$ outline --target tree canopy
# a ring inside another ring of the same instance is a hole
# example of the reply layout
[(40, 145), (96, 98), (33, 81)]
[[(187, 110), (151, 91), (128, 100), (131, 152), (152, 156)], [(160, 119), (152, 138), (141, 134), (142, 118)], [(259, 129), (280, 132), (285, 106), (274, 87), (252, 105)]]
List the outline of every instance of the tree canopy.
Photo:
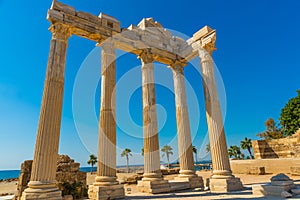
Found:
[(298, 96), (290, 99), (283, 109), (282, 109), (280, 117), (280, 123), (283, 128), (284, 134), (285, 136), (289, 136), (295, 133), (300, 127), (300, 90), (298, 90)]
[(282, 129), (277, 125), (276, 124), (275, 120), (271, 118), (269, 118), (265, 123), (266, 129), (267, 130), (261, 133), (258, 133), (257, 136), (258, 136), (265, 139), (265, 140), (278, 139), (283, 138), (284, 136)]

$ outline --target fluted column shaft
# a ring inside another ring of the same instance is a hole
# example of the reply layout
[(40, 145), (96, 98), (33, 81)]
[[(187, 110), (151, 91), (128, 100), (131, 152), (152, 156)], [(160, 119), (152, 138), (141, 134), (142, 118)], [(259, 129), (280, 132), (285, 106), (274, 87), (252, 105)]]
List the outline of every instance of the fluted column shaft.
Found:
[(178, 147), (180, 163), (180, 176), (194, 176), (195, 173), (194, 168), (194, 164), (191, 138), (190, 127), (186, 97), (186, 92), (185, 87), (183, 70), (184, 64), (177, 61), (174, 65), (170, 66), (173, 72), (174, 86), (176, 109), (177, 130), (178, 136)]
[(202, 73), (203, 83), (206, 105), (206, 115), (208, 126), (209, 137), (213, 168), (213, 174), (212, 178), (224, 178), (233, 177), (231, 172), (226, 141), (223, 123), (222, 116), (216, 83), (214, 72), (214, 64), (213, 60), (211, 56), (212, 50), (207, 51), (201, 50), (200, 49), (199, 53), (201, 61), (201, 69)]
[(144, 176), (143, 180), (148, 180), (159, 179), (162, 177), (160, 169), (160, 156), (159, 149), (158, 130), (158, 126), (156, 108), (156, 101), (154, 79), (154, 67), (153, 60), (151, 53), (145, 50), (139, 57), (142, 62), (142, 86), (143, 108), (143, 121), (144, 143)]
[(115, 116), (116, 98), (114, 90), (116, 83), (116, 65), (115, 61), (116, 57), (114, 44), (110, 42), (106, 42), (101, 44), (102, 50), (102, 72), (101, 95), (101, 99), (100, 118), (99, 127), (98, 150), (98, 165), (96, 181), (93, 185), (110, 185), (119, 184), (116, 180), (116, 125)]
[(58, 151), (62, 110), (64, 87), (64, 77), (66, 58), (66, 53), (68, 38), (71, 35), (68, 27), (62, 24), (53, 24), (50, 28), (52, 35), (50, 46), (50, 51), (48, 61), (47, 69), (41, 108), (35, 150), (30, 182), (29, 183), (29, 188), (48, 188), (55, 187), (56, 173), (56, 164), (58, 155)]

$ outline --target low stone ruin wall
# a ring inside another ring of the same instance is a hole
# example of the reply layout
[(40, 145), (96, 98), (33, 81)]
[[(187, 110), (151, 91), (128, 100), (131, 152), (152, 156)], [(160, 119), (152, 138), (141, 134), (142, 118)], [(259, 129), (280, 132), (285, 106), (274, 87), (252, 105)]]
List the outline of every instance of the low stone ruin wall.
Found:
[(300, 158), (279, 158), (275, 159), (263, 159), (243, 160), (231, 160), (230, 162), (231, 168), (234, 174), (255, 174), (256, 172), (250, 173), (251, 169), (256, 171), (258, 167), (264, 167), (264, 170), (266, 174), (272, 173), (273, 174), (283, 173), (288, 174), (296, 174), (291, 171), (293, 170), (295, 171), (294, 167), (299, 167), (300, 165)]
[[(57, 161), (57, 168), (56, 177), (57, 185), (60, 189), (61, 190), (67, 195), (69, 189), (73, 187), (77, 190), (77, 197), (82, 197), (86, 192), (87, 188), (86, 179), (86, 172), (79, 172), (80, 164), (81, 163), (77, 163), (67, 155), (59, 155)], [(16, 198), (17, 199), (21, 199), (22, 192), (27, 188), (27, 185), (30, 180), (31, 174), (32, 164), (33, 160), (27, 160), (22, 163), (21, 168), (18, 185), (17, 187), (18, 191)]]
[(296, 133), (289, 137), (284, 138), (280, 139), (266, 140), (256, 140), (252, 142), (252, 146), (254, 153), (254, 155), (255, 159), (259, 159), (278, 158), (299, 158), (300, 156), (300, 128)]

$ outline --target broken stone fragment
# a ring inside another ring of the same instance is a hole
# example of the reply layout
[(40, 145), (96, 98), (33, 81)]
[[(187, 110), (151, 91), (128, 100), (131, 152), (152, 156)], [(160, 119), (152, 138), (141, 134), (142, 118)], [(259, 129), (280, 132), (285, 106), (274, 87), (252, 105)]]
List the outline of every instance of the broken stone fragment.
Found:
[(284, 191), (281, 193), (281, 197), (284, 198), (289, 198), (293, 196), (293, 195), (288, 192)]
[(274, 181), (291, 181), (291, 179), (286, 175), (282, 173), (278, 174), (277, 175), (272, 177), (271, 179), (272, 183)]

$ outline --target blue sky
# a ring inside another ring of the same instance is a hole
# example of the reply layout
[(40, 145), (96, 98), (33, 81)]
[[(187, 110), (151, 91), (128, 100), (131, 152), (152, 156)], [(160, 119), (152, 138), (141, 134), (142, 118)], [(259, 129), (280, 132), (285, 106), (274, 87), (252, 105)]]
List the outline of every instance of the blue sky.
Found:
[[(223, 106), (226, 111), (225, 127), (228, 145), (238, 144), (246, 136), (256, 140), (256, 133), (263, 131), (265, 120), (270, 117), (278, 120), (281, 109), (290, 98), (296, 96), (300, 83), (300, 49), (300, 2), (296, 0), (278, 1), (280, 0), (228, 1), (215, 0), (207, 1), (183, 1), (155, 0), (148, 2), (134, 0), (128, 1), (102, 1), (63, 0), (63, 2), (83, 11), (97, 15), (102, 12), (120, 19), (122, 27), (127, 27), (131, 24), (137, 24), (143, 17), (152, 17), (165, 27), (189, 36), (205, 25), (209, 25), (217, 30), (217, 50), (213, 56), (223, 81), (227, 99)], [(0, 169), (18, 169), (22, 161), (33, 157), (34, 147), (42, 95), (51, 34), (48, 30), (50, 24), (46, 19), (47, 9), (51, 6), (51, 1), (18, 1), (0, 0), (0, 14), (1, 26), (0, 39), (1, 43), (0, 76)], [(90, 153), (97, 153), (94, 144), (97, 139), (97, 120), (89, 121), (82, 112), (91, 108), (94, 117), (99, 115), (99, 85), (91, 82), (99, 77), (94, 73), (89, 74), (93, 79), (84, 79), (84, 83), (93, 84), (98, 92), (89, 98), (94, 100), (92, 107), (79, 100), (79, 121), (74, 122), (74, 91), (78, 92), (74, 86), (81, 70), (92, 68), (92, 73), (100, 69), (100, 49), (95, 48), (95, 43), (78, 37), (72, 36), (69, 40), (66, 69), (64, 102), (60, 146), (60, 153), (68, 154), (84, 166)], [(117, 95), (119, 113), (117, 117), (118, 125), (118, 148), (131, 148), (135, 153), (131, 163), (141, 163), (142, 134), (139, 128), (142, 124), (142, 112), (141, 91), (139, 87), (131, 93), (128, 105), (123, 106), (122, 97), (127, 94), (124, 85), (120, 85)], [(207, 131), (203, 95), (201, 76), (197, 71), (199, 60), (194, 60), (195, 68), (190, 65), (185, 69), (186, 79), (190, 85), (189, 102), (190, 118), (194, 142), (198, 149), (204, 144)], [(174, 98), (172, 86), (156, 85), (160, 132), (160, 145), (171, 144), (176, 152), (176, 126)], [(141, 81), (139, 62), (134, 55), (125, 54), (117, 60), (117, 79), (121, 82), (123, 77), (126, 84), (126, 74), (135, 75), (137, 84)], [(173, 75), (166, 66), (155, 64), (155, 79), (170, 82)], [(81, 97), (84, 98), (88, 89), (83, 87)], [(118, 157), (118, 164), (125, 164), (125, 159)], [(130, 125), (126, 126), (128, 117), (133, 118)]]

